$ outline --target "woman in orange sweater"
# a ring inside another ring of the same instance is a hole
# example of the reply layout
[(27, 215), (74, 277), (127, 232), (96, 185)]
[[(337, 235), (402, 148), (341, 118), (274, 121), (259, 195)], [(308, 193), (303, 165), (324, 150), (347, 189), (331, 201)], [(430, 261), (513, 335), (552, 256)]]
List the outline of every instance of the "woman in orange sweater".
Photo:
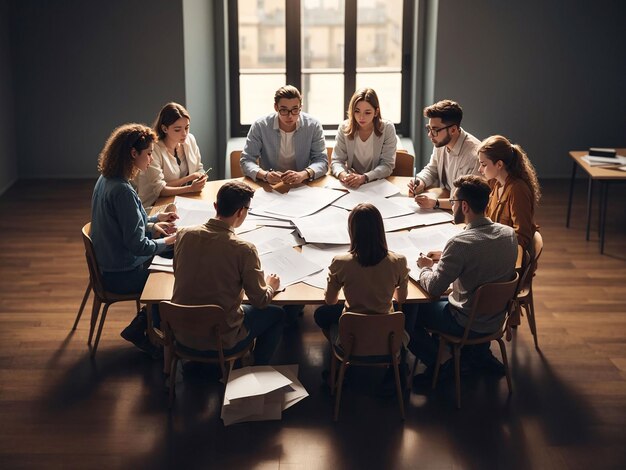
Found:
[(512, 144), (506, 137), (495, 135), (484, 140), (478, 149), (479, 167), (481, 174), (488, 180), (492, 188), (486, 214), (492, 221), (513, 227), (516, 232), (519, 244), (526, 250), (532, 251), (532, 240), (535, 232), (538, 228), (534, 220), (535, 208), (541, 196), (540, 189), (535, 170), (524, 150), (518, 144)]

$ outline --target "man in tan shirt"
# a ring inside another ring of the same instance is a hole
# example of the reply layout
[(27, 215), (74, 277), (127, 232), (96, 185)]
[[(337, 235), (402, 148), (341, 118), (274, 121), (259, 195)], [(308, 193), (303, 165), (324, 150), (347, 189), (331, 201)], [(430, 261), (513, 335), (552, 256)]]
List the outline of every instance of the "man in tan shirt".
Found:
[[(215, 207), (218, 214), (203, 225), (181, 229), (178, 235), (174, 258), (175, 283), (172, 302), (189, 305), (217, 304), (225, 310), (229, 329), (223, 333), (223, 345), (226, 353), (233, 353), (246, 347), (253, 339), (257, 339), (254, 354), (255, 364), (260, 365), (269, 363), (282, 334), (284, 312), (282, 308), (269, 304), (280, 284), (278, 276), (271, 274), (264, 278), (256, 248), (253, 244), (237, 237), (234, 230), (245, 221), (254, 190), (243, 182), (233, 181), (223, 185), (218, 192)], [(251, 305), (241, 305), (244, 291)]]

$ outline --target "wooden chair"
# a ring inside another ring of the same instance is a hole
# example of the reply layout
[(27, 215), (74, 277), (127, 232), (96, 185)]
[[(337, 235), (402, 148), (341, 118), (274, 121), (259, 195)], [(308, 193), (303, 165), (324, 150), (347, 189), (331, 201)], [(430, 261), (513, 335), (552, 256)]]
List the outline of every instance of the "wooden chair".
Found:
[[(90, 223), (87, 223), (82, 229), (82, 236), (85, 248), (85, 254), (89, 272), (91, 288), (94, 294), (89, 335), (88, 340), (88, 345), (91, 345), (92, 338), (97, 320), (100, 313), (100, 309), (103, 303), (104, 305), (95, 341), (91, 350), (91, 356), (94, 357), (96, 353), (106, 317), (109, 308), (112, 304), (123, 301), (135, 301), (138, 313), (140, 308), (139, 300), (140, 298), (140, 293), (130, 294), (124, 295), (111, 293), (105, 290), (101, 274), (95, 254), (92, 241), (90, 237)], [(83, 303), (86, 299), (88, 292), (86, 292)], [(79, 314), (75, 323), (79, 320)]]
[(240, 159), (242, 150), (233, 150), (230, 155), (230, 178), (238, 178), (244, 176), (240, 165)]
[[(207, 363), (217, 363), (220, 367), (224, 384), (228, 382), (228, 376), (233, 367), (235, 361), (243, 356), (253, 349), (254, 341), (240, 351), (226, 356), (223, 347), (221, 332), (228, 329), (225, 312), (220, 306), (214, 305), (186, 306), (165, 301), (160, 303), (159, 310), (160, 315), (165, 347), (169, 349), (169, 354), (166, 353), (166, 361), (169, 360), (170, 379), (169, 400), (169, 406), (172, 406), (175, 393), (175, 385), (178, 360), (183, 359)], [(177, 338), (182, 338), (185, 343), (178, 342)], [(229, 362), (229, 369), (225, 368)]]
[(400, 351), (404, 334), (404, 315), (401, 311), (388, 314), (363, 314), (347, 312), (341, 315), (339, 322), (339, 345), (332, 345), (333, 356), (331, 362), (330, 383), (331, 393), (335, 393), (335, 379), (337, 367), (337, 361), (341, 363), (337, 385), (334, 415), (334, 421), (338, 420), (342, 388), (345, 375), (348, 366), (393, 366), (397, 393), (402, 419), (405, 417), (399, 368)]
[[(525, 268), (520, 279), (520, 285), (515, 300), (520, 313), (522, 309), (526, 310), (529, 327), (534, 339), (535, 348), (539, 350), (538, 344), (535, 315), (533, 299), (532, 282), (534, 276), (537, 269), (538, 261), (543, 249), (543, 242), (542, 235), (536, 231), (533, 238), (533, 257)], [(527, 252), (528, 257), (530, 257)]]
[(83, 311), (92, 289), (91, 281), (89, 280), (80, 306), (72, 328), (72, 331), (76, 330), (79, 321), (82, 315)]
[[(428, 330), (433, 334), (438, 335), (440, 339), (437, 359), (431, 388), (436, 388), (442, 354), (449, 343), (453, 346), (456, 399), (457, 408), (461, 408), (460, 379), (460, 353), (462, 348), (467, 345), (475, 345), (497, 341), (500, 347), (509, 393), (512, 394), (512, 386), (504, 342), (502, 338), (509, 328), (508, 321), (511, 308), (519, 283), (519, 274), (516, 273), (515, 279), (507, 282), (484, 284), (477, 289), (471, 311), (462, 338), (435, 330)], [(503, 311), (506, 311), (503, 326), (497, 331), (492, 334), (477, 338), (468, 338), (474, 319), (478, 316), (490, 317)]]
[(414, 157), (405, 151), (399, 150), (396, 153), (396, 157), (395, 166), (391, 176), (407, 176), (412, 177), (414, 174)]

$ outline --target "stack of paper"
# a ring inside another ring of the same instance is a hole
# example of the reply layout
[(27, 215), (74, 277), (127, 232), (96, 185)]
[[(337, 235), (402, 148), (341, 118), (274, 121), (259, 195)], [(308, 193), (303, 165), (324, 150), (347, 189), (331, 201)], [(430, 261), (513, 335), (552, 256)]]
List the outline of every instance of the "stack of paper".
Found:
[(385, 232), (391, 232), (419, 226), (439, 224), (452, 221), (452, 215), (447, 212), (441, 210), (425, 209), (420, 208), (416, 203), (412, 197), (392, 197), (387, 199), (397, 205), (401, 205), (410, 210), (410, 214), (392, 218), (384, 218)]
[(308, 243), (349, 244), (350, 240), (348, 230), (348, 219), (349, 213), (345, 210), (332, 206), (330, 206), (310, 216), (291, 219), (301, 235)]
[(580, 158), (592, 166), (617, 166), (626, 165), (626, 157), (619, 155), (614, 156), (616, 157), (605, 157), (585, 155)]
[(302, 254), (291, 247), (287, 246), (277, 250), (260, 255), (261, 265), (265, 275), (274, 274), (280, 276), (280, 289), (301, 281), (307, 277), (322, 270), (322, 266), (308, 260)]
[(225, 426), (241, 422), (267, 420), (279, 420), (282, 416), (282, 411), (292, 406), (309, 395), (297, 378), (298, 370), (298, 364), (278, 366), (258, 366), (241, 368), (230, 372), (221, 413), (221, 417)]
[(158, 271), (174, 273), (173, 266), (173, 259), (169, 258), (165, 258), (159, 255), (155, 255), (150, 266), (149, 267), (149, 271)]

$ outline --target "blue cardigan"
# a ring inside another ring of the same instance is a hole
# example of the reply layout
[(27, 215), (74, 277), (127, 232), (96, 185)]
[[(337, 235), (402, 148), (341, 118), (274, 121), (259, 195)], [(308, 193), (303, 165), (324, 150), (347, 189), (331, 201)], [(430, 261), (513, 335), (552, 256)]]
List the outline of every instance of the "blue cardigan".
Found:
[(97, 261), (102, 272), (110, 272), (129, 271), (146, 262), (154, 255), (165, 251), (167, 247), (164, 239), (152, 240), (150, 235), (147, 231), (148, 222), (156, 222), (156, 216), (149, 219), (135, 190), (128, 181), (122, 178), (107, 178), (101, 175), (95, 185), (92, 200), (92, 207), (91, 236)]

